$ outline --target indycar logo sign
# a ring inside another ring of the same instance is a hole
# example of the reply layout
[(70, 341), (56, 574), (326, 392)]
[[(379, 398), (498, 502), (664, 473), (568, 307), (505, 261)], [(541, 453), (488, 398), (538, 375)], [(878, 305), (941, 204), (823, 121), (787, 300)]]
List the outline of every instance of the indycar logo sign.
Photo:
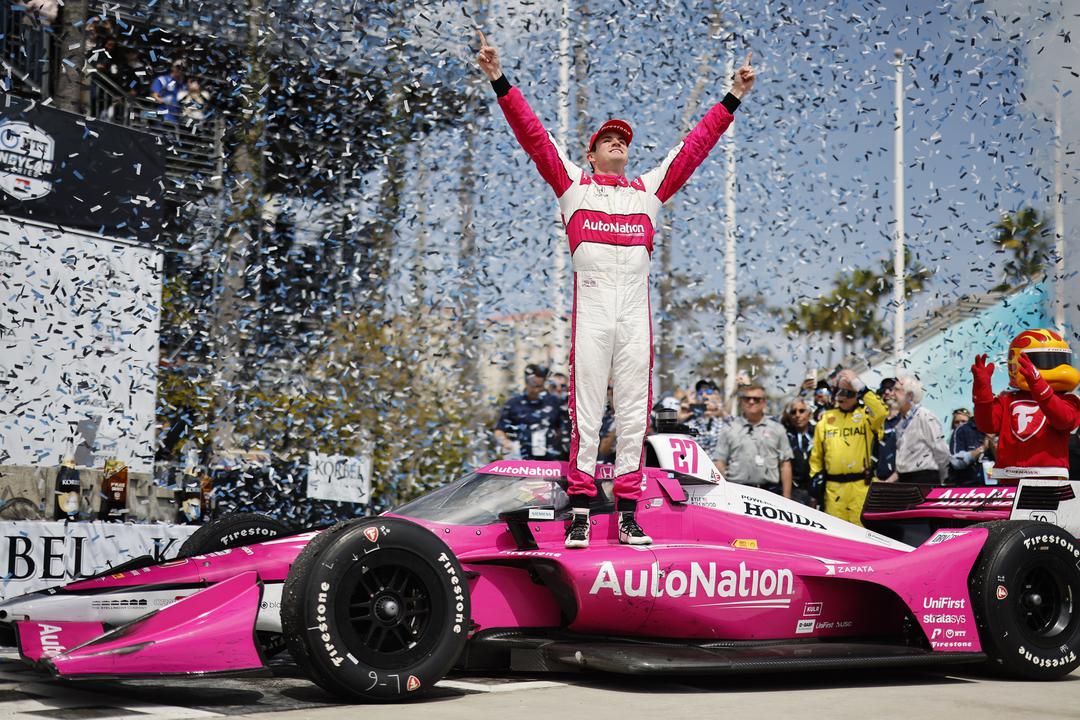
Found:
[(592, 596), (610, 592), (612, 596), (645, 597), (734, 598), (731, 602), (709, 603), (705, 605), (727, 605), (737, 607), (789, 607), (794, 591), (794, 573), (788, 569), (747, 569), (746, 562), (740, 562), (737, 568), (718, 570), (715, 561), (705, 564), (694, 561), (685, 569), (674, 567), (665, 571), (655, 562), (647, 569), (627, 569), (619, 573), (612, 561), (603, 561), (589, 591)]
[(52, 137), (36, 126), (20, 121), (0, 122), (0, 190), (20, 200), (33, 200), (49, 194), (53, 188), (52, 176), (54, 163), (55, 143)]

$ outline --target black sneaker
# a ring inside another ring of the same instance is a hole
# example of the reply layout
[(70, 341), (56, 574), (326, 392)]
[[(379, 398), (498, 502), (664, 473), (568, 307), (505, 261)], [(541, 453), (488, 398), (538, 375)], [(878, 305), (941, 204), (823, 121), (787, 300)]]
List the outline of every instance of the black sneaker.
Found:
[(637, 523), (633, 513), (622, 513), (619, 524), (619, 539), (621, 544), (638, 545), (647, 545), (652, 543), (652, 539), (647, 535)]
[(573, 519), (566, 532), (565, 547), (569, 549), (582, 548), (587, 548), (589, 544), (589, 533), (590, 529), (589, 516), (587, 513), (573, 513)]

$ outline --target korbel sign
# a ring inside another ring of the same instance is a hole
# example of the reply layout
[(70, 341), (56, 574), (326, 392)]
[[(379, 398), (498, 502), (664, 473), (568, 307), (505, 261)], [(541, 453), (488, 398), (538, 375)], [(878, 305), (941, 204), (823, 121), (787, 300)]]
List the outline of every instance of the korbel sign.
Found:
[(26, 122), (5, 120), (0, 122), (0, 190), (17, 199), (28, 200), (42, 198), (53, 190), (52, 178), (54, 165), (55, 143), (52, 137), (43, 130)]
[(329, 455), (310, 452), (309, 457), (307, 484), (307, 494), (309, 498), (364, 504), (370, 501), (372, 461), (371, 457), (357, 457), (338, 455)]

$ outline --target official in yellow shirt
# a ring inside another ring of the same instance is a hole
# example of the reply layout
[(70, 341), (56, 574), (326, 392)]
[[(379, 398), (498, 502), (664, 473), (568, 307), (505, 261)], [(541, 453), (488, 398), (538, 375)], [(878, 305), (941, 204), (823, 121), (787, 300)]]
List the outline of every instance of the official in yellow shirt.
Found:
[(809, 465), (811, 477), (824, 473), (825, 483), (825, 512), (861, 526), (861, 513), (871, 480), (873, 466), (872, 449), (875, 438), (880, 436), (887, 414), (886, 407), (880, 398), (864, 384), (852, 370), (844, 369), (836, 376), (835, 407), (825, 412), (816, 425)]

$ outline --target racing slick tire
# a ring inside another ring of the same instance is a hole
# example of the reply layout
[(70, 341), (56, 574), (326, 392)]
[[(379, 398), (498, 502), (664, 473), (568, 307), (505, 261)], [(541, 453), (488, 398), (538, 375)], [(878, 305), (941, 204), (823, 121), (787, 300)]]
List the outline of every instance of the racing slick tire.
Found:
[(418, 697), (435, 685), (457, 661), (466, 643), (470, 620), (470, 599), (465, 576), (452, 550), (429, 530), (400, 518), (371, 518), (337, 524), (314, 538), (301, 552), (291, 567), (283, 589), (281, 612), (283, 632), (290, 652), (304, 672), (321, 687), (343, 698), (360, 701), (401, 701)]
[(181, 559), (237, 547), (263, 542), (292, 532), (289, 527), (271, 517), (252, 513), (237, 513), (213, 521), (199, 528), (180, 547), (177, 557)]
[(1035, 680), (1055, 679), (1069, 674), (1080, 665), (1080, 542), (1059, 527), (1047, 523), (1028, 521), (998, 521), (974, 525), (988, 529), (988, 537), (970, 578), (970, 587), (973, 609), (983, 647), (994, 667), (1010, 675)]

